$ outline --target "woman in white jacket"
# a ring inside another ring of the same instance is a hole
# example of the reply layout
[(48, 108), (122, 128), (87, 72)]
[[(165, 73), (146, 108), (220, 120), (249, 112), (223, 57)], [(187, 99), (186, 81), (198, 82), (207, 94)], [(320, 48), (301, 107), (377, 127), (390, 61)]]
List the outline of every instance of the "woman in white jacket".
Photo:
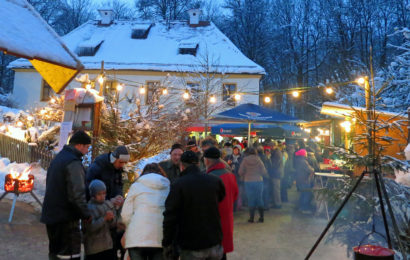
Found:
[(164, 176), (165, 174), (157, 163), (153, 163), (145, 166), (141, 175), (133, 185), (131, 186), (123, 206), (121, 216), (123, 221), (126, 226), (125, 241), (125, 246), (128, 250), (131, 260), (157, 260), (162, 259), (162, 244), (163, 233), (162, 229), (164, 205), (170, 189), (170, 181)]

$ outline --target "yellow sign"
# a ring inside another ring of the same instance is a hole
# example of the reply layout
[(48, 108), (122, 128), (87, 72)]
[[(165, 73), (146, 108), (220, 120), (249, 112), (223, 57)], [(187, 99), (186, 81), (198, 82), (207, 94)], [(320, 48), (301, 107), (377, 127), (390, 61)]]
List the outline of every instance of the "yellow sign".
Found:
[(34, 67), (57, 94), (60, 94), (68, 84), (75, 76), (79, 72), (78, 70), (69, 68), (38, 60), (34, 59), (29, 61)]

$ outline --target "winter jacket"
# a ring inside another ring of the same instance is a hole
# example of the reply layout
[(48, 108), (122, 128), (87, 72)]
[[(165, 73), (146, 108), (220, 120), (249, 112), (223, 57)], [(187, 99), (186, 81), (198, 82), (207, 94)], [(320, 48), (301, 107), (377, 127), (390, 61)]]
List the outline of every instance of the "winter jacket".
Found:
[(233, 251), (233, 230), (234, 224), (233, 211), (233, 207), (234, 203), (237, 199), (238, 195), (238, 188), (236, 180), (235, 175), (229, 171), (226, 167), (224, 163), (220, 162), (206, 170), (208, 174), (212, 174), (219, 177), (222, 181), (225, 187), (225, 198), (220, 202), (218, 207), (221, 220), (223, 239), (222, 244), (224, 249), (224, 253), (228, 253)]
[(272, 166), (271, 177), (275, 179), (280, 179), (283, 177), (284, 173), (284, 169), (283, 156), (281, 151), (277, 148), (276, 148), (272, 150), (271, 155), (271, 160)]
[(263, 163), (263, 165), (264, 165), (269, 177), (264, 177), (265, 180), (269, 179), (270, 175), (273, 170), (271, 162), (266, 155), (262, 152), (258, 152), (258, 155), (259, 157)]
[(319, 171), (320, 169), (320, 167), (318, 161), (317, 161), (315, 156), (314, 153), (310, 152), (308, 152), (307, 155), (307, 159), (309, 164), (315, 171)]
[[(117, 222), (116, 213), (114, 206), (111, 202), (106, 200), (102, 203), (97, 202), (92, 198), (88, 203), (88, 209), (90, 210), (92, 217), (92, 222), (84, 225), (85, 232), (84, 235), (84, 242), (85, 254), (88, 255), (99, 253), (113, 248), (113, 242), (110, 231), (110, 228), (115, 227)], [(108, 211), (112, 211), (114, 214), (114, 219), (108, 222), (103, 219)]]
[(161, 247), (163, 235), (162, 225), (163, 221), (163, 213), (165, 209), (165, 201), (168, 195), (170, 187), (170, 182), (167, 178), (155, 173), (148, 173), (137, 179), (135, 183), (131, 186), (123, 206), (121, 214), (122, 220), (127, 227), (125, 235), (125, 248), (140, 247)]
[(231, 161), (232, 162), (229, 166), (231, 167), (232, 171), (238, 179), (239, 177), (238, 173), (239, 171), (240, 163), (242, 162), (243, 156), (241, 154), (237, 155), (232, 154), (227, 156), (224, 159), (225, 162)]
[(309, 164), (306, 157), (304, 156), (295, 156), (294, 159), (294, 167), (296, 175), (296, 184), (299, 189), (303, 187), (306, 187), (306, 185), (310, 185), (311, 182), (310, 177), (314, 172), (314, 170)]
[(163, 238), (162, 245), (165, 247), (172, 245), (176, 238), (176, 244), (183, 250), (197, 250), (206, 249), (222, 243), (222, 232), (221, 223), (218, 206), (225, 196), (225, 190), (224, 185), (220, 178), (210, 174), (201, 173), (199, 168), (195, 165), (190, 166), (181, 173), (181, 177), (176, 180), (171, 186), (169, 195), (165, 203), (165, 207), (163, 227)]
[(263, 176), (268, 177), (267, 171), (263, 163), (260, 159), (258, 155), (251, 154), (244, 157), (240, 166), (239, 170), (239, 174), (244, 181), (247, 182), (256, 182), (263, 181)]
[(174, 165), (172, 161), (169, 159), (170, 160), (163, 161), (159, 163), (159, 164), (164, 171), (166, 172), (167, 176), (167, 177), (170, 181), (172, 184), (180, 175), (180, 170), (179, 165)]
[(87, 196), (88, 199), (89, 197), (88, 187), (92, 180), (98, 179), (104, 182), (106, 186), (107, 192), (106, 199), (109, 200), (119, 195), (123, 196), (123, 186), (122, 175), (123, 169), (115, 169), (113, 165), (110, 161), (110, 153), (99, 155), (90, 166), (87, 172), (86, 176)]
[(51, 163), (47, 171), (46, 188), (41, 217), (41, 222), (45, 224), (53, 224), (79, 220), (80, 219), (85, 219), (90, 217), (90, 213), (87, 207), (85, 181), (85, 172), (82, 163), (82, 153), (72, 146), (65, 145), (61, 151), (56, 156)]

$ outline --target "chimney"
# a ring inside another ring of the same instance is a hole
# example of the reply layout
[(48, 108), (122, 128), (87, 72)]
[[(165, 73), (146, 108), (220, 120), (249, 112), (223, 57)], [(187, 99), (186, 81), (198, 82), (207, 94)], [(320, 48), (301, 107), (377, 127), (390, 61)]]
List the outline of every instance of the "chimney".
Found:
[(199, 25), (200, 23), (200, 16), (202, 13), (203, 12), (199, 9), (191, 9), (187, 11), (190, 17), (189, 20), (189, 25), (194, 27)]
[(99, 12), (101, 18), (100, 23), (102, 25), (109, 25), (113, 22), (114, 14), (114, 10), (110, 8), (107, 8), (103, 9), (98, 9), (98, 13)]

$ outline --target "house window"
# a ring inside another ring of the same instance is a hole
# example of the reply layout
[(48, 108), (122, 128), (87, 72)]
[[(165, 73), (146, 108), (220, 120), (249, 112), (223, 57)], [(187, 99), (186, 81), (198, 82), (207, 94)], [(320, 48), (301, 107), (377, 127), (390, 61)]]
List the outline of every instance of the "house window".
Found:
[(49, 84), (44, 80), (42, 82), (41, 100), (42, 102), (46, 102), (50, 100), (55, 93)]
[(77, 48), (77, 55), (80, 56), (94, 56), (100, 47), (104, 40), (96, 38), (98, 39), (90, 39), (83, 42), (79, 44), (79, 45)]
[(140, 25), (136, 25), (132, 28), (132, 32), (131, 37), (133, 39), (146, 39), (148, 36), (150, 30), (152, 26), (152, 24), (138, 24)]
[(196, 56), (196, 55), (199, 45), (197, 42), (183, 41), (180, 44), (179, 42), (178, 51), (179, 54), (190, 55)]
[(147, 88), (146, 91), (145, 100), (145, 104), (150, 104), (152, 102), (155, 91), (157, 91), (160, 86), (160, 81), (147, 81), (146, 84)]
[(235, 100), (233, 95), (236, 93), (236, 88), (237, 90), (236, 84), (230, 83), (228, 84), (223, 84), (223, 101), (226, 101), (229, 106), (235, 106)]

